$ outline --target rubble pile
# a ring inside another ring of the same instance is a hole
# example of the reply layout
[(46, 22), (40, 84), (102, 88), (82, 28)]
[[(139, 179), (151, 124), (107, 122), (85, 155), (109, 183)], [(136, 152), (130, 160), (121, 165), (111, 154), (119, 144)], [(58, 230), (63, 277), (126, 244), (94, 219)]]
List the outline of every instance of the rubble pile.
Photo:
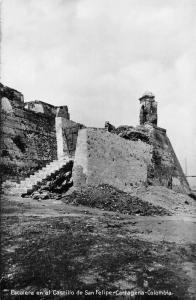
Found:
[(126, 139), (134, 141), (136, 141), (140, 140), (148, 144), (152, 143), (150, 141), (150, 140), (149, 136), (144, 133), (141, 131), (137, 130), (133, 130), (127, 129), (128, 130), (124, 130), (118, 133), (119, 136)]
[(68, 204), (79, 205), (85, 205), (91, 207), (102, 209), (108, 211), (113, 211), (126, 214), (133, 215), (139, 215), (143, 216), (152, 215), (171, 215), (170, 211), (159, 206), (155, 206), (152, 204), (142, 200), (138, 197), (119, 190), (111, 186), (104, 184), (94, 187), (85, 187), (80, 190), (74, 191), (71, 194), (67, 195), (60, 200)]
[(148, 144), (150, 144), (153, 142), (150, 140), (150, 136), (148, 131), (145, 127), (139, 126), (138, 126), (135, 128), (132, 126), (123, 125), (116, 128), (111, 124), (108, 122), (106, 122), (105, 125), (105, 129), (110, 132), (114, 134), (116, 134), (125, 139), (133, 141), (137, 141), (140, 140)]

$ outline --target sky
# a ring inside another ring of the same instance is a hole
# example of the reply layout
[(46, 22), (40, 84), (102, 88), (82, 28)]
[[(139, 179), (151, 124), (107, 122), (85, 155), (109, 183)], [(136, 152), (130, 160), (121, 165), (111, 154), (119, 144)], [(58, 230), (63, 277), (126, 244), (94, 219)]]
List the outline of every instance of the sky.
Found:
[(158, 102), (158, 126), (165, 128), (183, 168), (186, 160), (189, 175), (196, 175), (196, 43), (196, 0), (65, 0), (2, 0), (1, 7), (1, 83), (16, 89), (24, 94), (25, 101), (40, 100), (55, 105), (68, 105), (72, 120), (80, 122), (88, 126), (103, 127), (106, 120), (116, 126), (123, 125), (137, 125), (139, 121), (139, 103), (138, 98), (146, 91), (153, 92)]

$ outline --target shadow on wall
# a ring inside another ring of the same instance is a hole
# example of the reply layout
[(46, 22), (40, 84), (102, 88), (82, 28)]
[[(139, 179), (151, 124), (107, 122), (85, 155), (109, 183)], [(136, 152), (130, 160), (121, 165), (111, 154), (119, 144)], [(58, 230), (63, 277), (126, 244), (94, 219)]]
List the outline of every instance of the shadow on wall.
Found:
[(20, 136), (18, 135), (14, 137), (13, 140), (13, 141), (18, 148), (19, 148), (22, 153), (25, 153), (25, 151), (27, 147), (25, 143), (25, 140)]

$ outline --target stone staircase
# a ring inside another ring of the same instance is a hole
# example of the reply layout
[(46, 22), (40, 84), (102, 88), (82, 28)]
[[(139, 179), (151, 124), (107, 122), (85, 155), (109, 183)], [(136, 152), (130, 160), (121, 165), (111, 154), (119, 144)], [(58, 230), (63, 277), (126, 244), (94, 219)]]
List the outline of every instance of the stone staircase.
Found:
[(54, 174), (56, 172), (66, 165), (71, 159), (68, 157), (59, 160), (55, 160), (50, 163), (32, 175), (31, 175), (18, 183), (14, 182), (6, 181), (2, 184), (2, 189), (5, 194), (16, 194), (14, 195), (26, 194), (26, 193), (34, 188), (50, 175)]

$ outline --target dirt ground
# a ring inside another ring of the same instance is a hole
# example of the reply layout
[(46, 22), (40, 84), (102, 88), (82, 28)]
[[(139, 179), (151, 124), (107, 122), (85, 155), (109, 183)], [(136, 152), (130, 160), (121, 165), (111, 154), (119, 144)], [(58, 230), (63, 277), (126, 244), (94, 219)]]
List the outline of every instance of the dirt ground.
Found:
[(8, 300), (33, 299), (125, 299), (195, 299), (196, 291), (196, 243), (195, 228), (196, 218), (189, 206), (189, 210), (184, 213), (181, 207), (177, 214), (153, 216), (130, 215), (112, 211), (108, 211), (99, 208), (68, 204), (60, 200), (36, 200), (4, 195), (1, 200), (1, 269), (2, 277), (1, 281), (2, 299)]

